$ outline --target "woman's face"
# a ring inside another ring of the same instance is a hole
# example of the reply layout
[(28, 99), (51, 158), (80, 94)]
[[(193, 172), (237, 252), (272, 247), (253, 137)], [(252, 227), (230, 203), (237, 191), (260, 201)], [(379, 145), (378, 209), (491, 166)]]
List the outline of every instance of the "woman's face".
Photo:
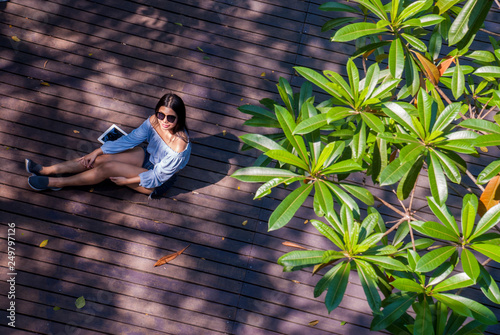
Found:
[(157, 119), (162, 130), (168, 130), (172, 131), (176, 125), (178, 120), (177, 115), (173, 109), (163, 106), (162, 107), (161, 106), (156, 114)]

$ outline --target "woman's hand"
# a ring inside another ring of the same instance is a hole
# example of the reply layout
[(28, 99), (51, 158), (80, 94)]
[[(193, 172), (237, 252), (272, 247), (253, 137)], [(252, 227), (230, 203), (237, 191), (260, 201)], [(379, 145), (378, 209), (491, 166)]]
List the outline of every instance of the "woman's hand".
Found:
[(109, 179), (117, 185), (122, 186), (130, 184), (128, 178), (122, 177), (110, 177)]
[(78, 160), (80, 164), (82, 164), (85, 168), (90, 169), (94, 167), (94, 163), (98, 156), (102, 154), (102, 150), (99, 148), (88, 154), (82, 157)]

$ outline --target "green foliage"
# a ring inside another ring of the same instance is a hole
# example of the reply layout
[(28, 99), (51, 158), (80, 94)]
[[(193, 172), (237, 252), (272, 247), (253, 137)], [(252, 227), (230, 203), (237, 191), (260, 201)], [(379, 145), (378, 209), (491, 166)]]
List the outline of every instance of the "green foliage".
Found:
[[(310, 267), (320, 276), (313, 294), (319, 298), (326, 290), (325, 305), (330, 313), (341, 303), (348, 284), (349, 272), (357, 272), (373, 316), (372, 330), (387, 330), (396, 334), (478, 334), (497, 321), (493, 313), (484, 305), (460, 295), (462, 289), (476, 285), (492, 303), (500, 304), (500, 289), (479, 259), (500, 262), (500, 234), (491, 232), (500, 221), (500, 205), (487, 206), (472, 193), (463, 195), (461, 216), (456, 219), (447, 206), (450, 184), (462, 185), (462, 175), (472, 176), (463, 157), (477, 157), (489, 147), (500, 145), (500, 115), (493, 115), (500, 107), (500, 44), (491, 37), (491, 50), (470, 50), (471, 45), (493, 3), (489, 1), (426, 0), (408, 1), (354, 0), (346, 3), (328, 2), (319, 7), (324, 11), (344, 14), (325, 22), (322, 31), (334, 30), (331, 40), (335, 42), (355, 41), (356, 50), (346, 64), (344, 76), (328, 69), (322, 72), (304, 67), (295, 67), (296, 73), (306, 80), (296, 93), (287, 80), (281, 77), (277, 86), (281, 102), (262, 98), (260, 106), (244, 105), (238, 110), (249, 115), (246, 125), (276, 129), (271, 135), (247, 134), (240, 137), (244, 144), (243, 150), (256, 149), (263, 152), (253, 166), (237, 170), (232, 177), (245, 182), (263, 183), (255, 193), (255, 198), (267, 197), (276, 186), (291, 189), (269, 218), (269, 231), (287, 225), (309, 196), (313, 194), (313, 209), (318, 218), (310, 220), (316, 230), (332, 243), (330, 250), (300, 250), (284, 254), (278, 261), (285, 271), (295, 271)], [(436, 220), (422, 221), (411, 205), (418, 179), (427, 177), (430, 191), (427, 203)], [(375, 186), (394, 189), (403, 207), (403, 212), (381, 199), (377, 199), (353, 176), (369, 176)], [(376, 199), (402, 217), (390, 229), (373, 206)], [(500, 174), (500, 159), (489, 164), (477, 177), (477, 185), (487, 183)], [(312, 88), (316, 88), (330, 96), (327, 100), (318, 102)]]

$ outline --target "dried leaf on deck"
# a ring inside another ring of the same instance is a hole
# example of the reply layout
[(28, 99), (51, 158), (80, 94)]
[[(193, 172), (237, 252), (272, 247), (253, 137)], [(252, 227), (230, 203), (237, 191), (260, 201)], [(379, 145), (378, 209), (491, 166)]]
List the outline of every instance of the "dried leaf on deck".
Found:
[(181, 250), (175, 253), (167, 255), (161, 258), (155, 263), (154, 267), (160, 266), (165, 264), (173, 260), (185, 251), (190, 245), (190, 244)]
[(479, 200), (478, 213), (481, 217), (492, 207), (499, 203), (500, 199), (500, 176), (497, 175), (491, 179), (488, 183), (481, 196)]
[(14, 40), (16, 42), (20, 42), (21, 40), (16, 36), (12, 36), (12, 40)]
[(50, 84), (46, 82), (42, 81), (41, 84), (41, 85), (46, 86), (50, 86)]
[(48, 241), (47, 239), (43, 241), (42, 241), (39, 246), (40, 247), (45, 247), (47, 245)]
[(290, 247), (301, 249), (307, 250), (308, 249), (295, 243), (286, 241), (287, 242), (282, 242), (283, 245)]
[(246, 220), (242, 222), (242, 225), (245, 226), (247, 225), (248, 221), (249, 220)]
[(319, 322), (319, 320), (315, 320), (310, 322), (309, 321), (308, 325), (313, 327), (317, 325)]

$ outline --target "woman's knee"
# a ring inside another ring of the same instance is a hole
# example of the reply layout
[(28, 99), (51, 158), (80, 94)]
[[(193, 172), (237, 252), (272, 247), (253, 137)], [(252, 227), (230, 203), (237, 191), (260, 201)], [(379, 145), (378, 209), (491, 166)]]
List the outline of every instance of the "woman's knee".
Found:
[(112, 161), (112, 155), (106, 154), (105, 154), (97, 157), (94, 163), (94, 167), (96, 167), (108, 162)]

